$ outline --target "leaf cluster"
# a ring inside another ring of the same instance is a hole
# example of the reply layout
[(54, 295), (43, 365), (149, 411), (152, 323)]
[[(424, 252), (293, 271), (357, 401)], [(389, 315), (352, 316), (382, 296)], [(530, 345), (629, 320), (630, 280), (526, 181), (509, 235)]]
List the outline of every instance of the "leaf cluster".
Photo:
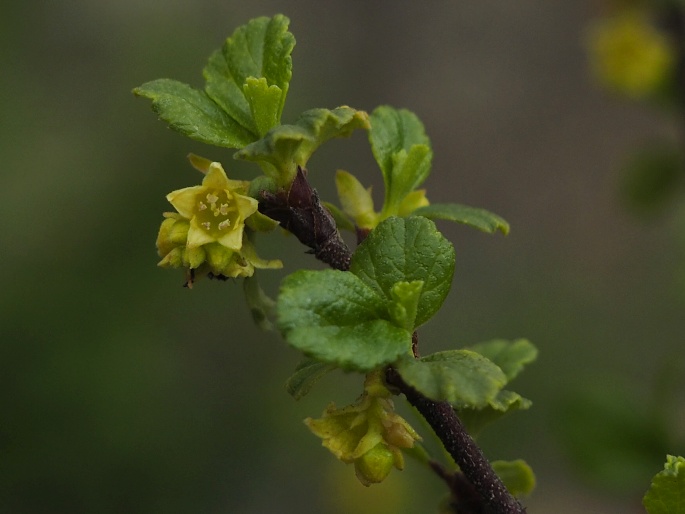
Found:
[(433, 222), (420, 215), (406, 218), (391, 217), (380, 223), (360, 245), (353, 255), (350, 272), (332, 270), (295, 272), (283, 281), (277, 305), (278, 322), (285, 339), (308, 357), (288, 383), (289, 390), (297, 399), (306, 394), (316, 380), (334, 368), (365, 373), (384, 366), (394, 366), (405, 382), (429, 398), (450, 403), (459, 410), (464, 420), (474, 432), (507, 412), (530, 407), (530, 402), (513, 392), (502, 388), (536, 357), (536, 349), (526, 340), (507, 341), (497, 340), (464, 349), (439, 352), (416, 360), (412, 354), (412, 334), (438, 311), (449, 291), (454, 270), (455, 254), (452, 246), (437, 229)]
[(369, 129), (369, 122), (366, 113), (347, 107), (332, 109), (313, 109), (305, 112), (291, 125), (281, 125), (281, 118), (292, 75), (292, 53), (296, 38), (288, 31), (289, 19), (281, 14), (271, 18), (259, 17), (238, 28), (225, 42), (222, 48), (212, 53), (203, 72), (205, 87), (199, 90), (173, 79), (159, 79), (148, 82), (134, 89), (134, 94), (152, 100), (152, 108), (169, 127), (192, 139), (211, 145), (241, 150), (234, 154), (234, 158), (257, 162), (267, 176), (281, 186), (290, 184), (295, 176), (298, 166), (304, 167), (312, 153), (323, 143), (332, 138), (349, 136), (355, 129)]

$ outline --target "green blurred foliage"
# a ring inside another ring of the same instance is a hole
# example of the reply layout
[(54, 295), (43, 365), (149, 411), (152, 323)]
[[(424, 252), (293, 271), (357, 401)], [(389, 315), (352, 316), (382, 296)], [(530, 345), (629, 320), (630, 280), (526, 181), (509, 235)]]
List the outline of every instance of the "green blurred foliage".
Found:
[(623, 167), (621, 189), (625, 203), (631, 210), (644, 216), (662, 213), (670, 205), (670, 201), (683, 194), (683, 185), (685, 181), (685, 164), (682, 153), (677, 144), (664, 141), (647, 144), (629, 156)]
[[(359, 487), (350, 468), (332, 460), (300, 422), (333, 400), (346, 405), (360, 393), (359, 378), (333, 372), (305, 399), (295, 403), (282, 387), (298, 359), (275, 335), (256, 331), (237, 284), (204, 281), (192, 291), (182, 289), (183, 276), (156, 268), (154, 241), (168, 192), (196, 181), (184, 158), (189, 151), (221, 161), (240, 178), (252, 177), (252, 164), (232, 162), (230, 150), (209, 149), (167, 130), (130, 89), (156, 77), (172, 77), (199, 87), (205, 58), (236, 27), (254, 16), (286, 13), (298, 42), (294, 55), (294, 75), (283, 120), (290, 124), (303, 109), (347, 104), (366, 111), (386, 103), (415, 110), (425, 124), (435, 152), (434, 171), (426, 185), (432, 202), (456, 201), (492, 209), (513, 225), (509, 238), (492, 238), (449, 224), (440, 227), (457, 248), (456, 282), (443, 310), (420, 331), (423, 354), (497, 338), (529, 337), (540, 349), (540, 360), (517, 379), (517, 390), (535, 403), (529, 412), (513, 415), (480, 439), (492, 458), (524, 457), (536, 471), (540, 485), (528, 503), (530, 512), (626, 511), (626, 500), (590, 495), (569, 482), (549, 430), (551, 407), (582, 370), (605, 369), (634, 377), (639, 390), (662, 355), (682, 348), (683, 296), (672, 280), (676, 254), (667, 228), (637, 226), (615, 207), (614, 183), (605, 174), (638, 136), (669, 127), (647, 114), (609, 103), (586, 84), (582, 50), (576, 38), (587, 17), (579, 2), (447, 3), (431, 6), (412, 2), (216, 1), (28, 2), (5, 4), (0, 21), (0, 192), (0, 258), (4, 272), (0, 296), (0, 406), (0, 512), (14, 514), (140, 512), (333, 512), (374, 511), (368, 501), (388, 493), (387, 512), (424, 512), (439, 502), (443, 486), (412, 462), (379, 489)], [(331, 144), (311, 159), (312, 179), (326, 200), (334, 200), (334, 169), (345, 168), (381, 193), (382, 182), (363, 134)], [(294, 238), (258, 241), (265, 257), (282, 257), (289, 273), (304, 255)], [(276, 273), (263, 282), (268, 294), (277, 291)]]

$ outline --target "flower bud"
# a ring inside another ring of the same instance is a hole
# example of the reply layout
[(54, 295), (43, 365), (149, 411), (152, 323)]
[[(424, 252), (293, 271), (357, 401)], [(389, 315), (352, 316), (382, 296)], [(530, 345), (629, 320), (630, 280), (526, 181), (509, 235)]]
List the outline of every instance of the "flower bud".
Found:
[(360, 457), (354, 461), (355, 471), (357, 477), (363, 485), (368, 487), (372, 484), (382, 482), (389, 474), (395, 462), (395, 457), (392, 451), (390, 451), (384, 443), (379, 443)]
[(331, 403), (319, 419), (308, 418), (305, 422), (312, 432), (323, 440), (322, 445), (327, 448), (340, 460), (347, 463), (354, 463), (358, 479), (366, 486), (382, 481), (388, 474), (393, 466), (400, 470), (405, 466), (401, 448), (411, 448), (420, 437), (402, 417), (395, 413), (388, 389), (383, 384), (380, 373), (371, 373), (367, 376), (364, 393), (356, 403), (340, 409)]

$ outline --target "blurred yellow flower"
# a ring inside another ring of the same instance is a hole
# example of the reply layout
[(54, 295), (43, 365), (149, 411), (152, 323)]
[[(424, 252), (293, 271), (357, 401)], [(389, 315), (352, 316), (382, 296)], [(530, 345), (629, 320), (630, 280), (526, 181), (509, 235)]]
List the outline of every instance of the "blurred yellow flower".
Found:
[(636, 99), (650, 96), (663, 86), (672, 75), (675, 67), (676, 53), (672, 43), (666, 35), (658, 30), (651, 22), (647, 13), (635, 10), (631, 10), (592, 24), (588, 33), (587, 42), (593, 70), (600, 81), (610, 88)]

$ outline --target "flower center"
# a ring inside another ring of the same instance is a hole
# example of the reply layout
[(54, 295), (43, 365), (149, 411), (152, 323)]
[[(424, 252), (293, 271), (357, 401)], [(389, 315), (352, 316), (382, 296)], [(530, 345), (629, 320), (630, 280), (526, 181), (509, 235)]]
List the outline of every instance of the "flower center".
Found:
[(212, 234), (221, 234), (234, 229), (237, 223), (239, 215), (235, 201), (232, 194), (225, 190), (211, 190), (198, 196), (195, 211), (195, 215), (199, 225)]

